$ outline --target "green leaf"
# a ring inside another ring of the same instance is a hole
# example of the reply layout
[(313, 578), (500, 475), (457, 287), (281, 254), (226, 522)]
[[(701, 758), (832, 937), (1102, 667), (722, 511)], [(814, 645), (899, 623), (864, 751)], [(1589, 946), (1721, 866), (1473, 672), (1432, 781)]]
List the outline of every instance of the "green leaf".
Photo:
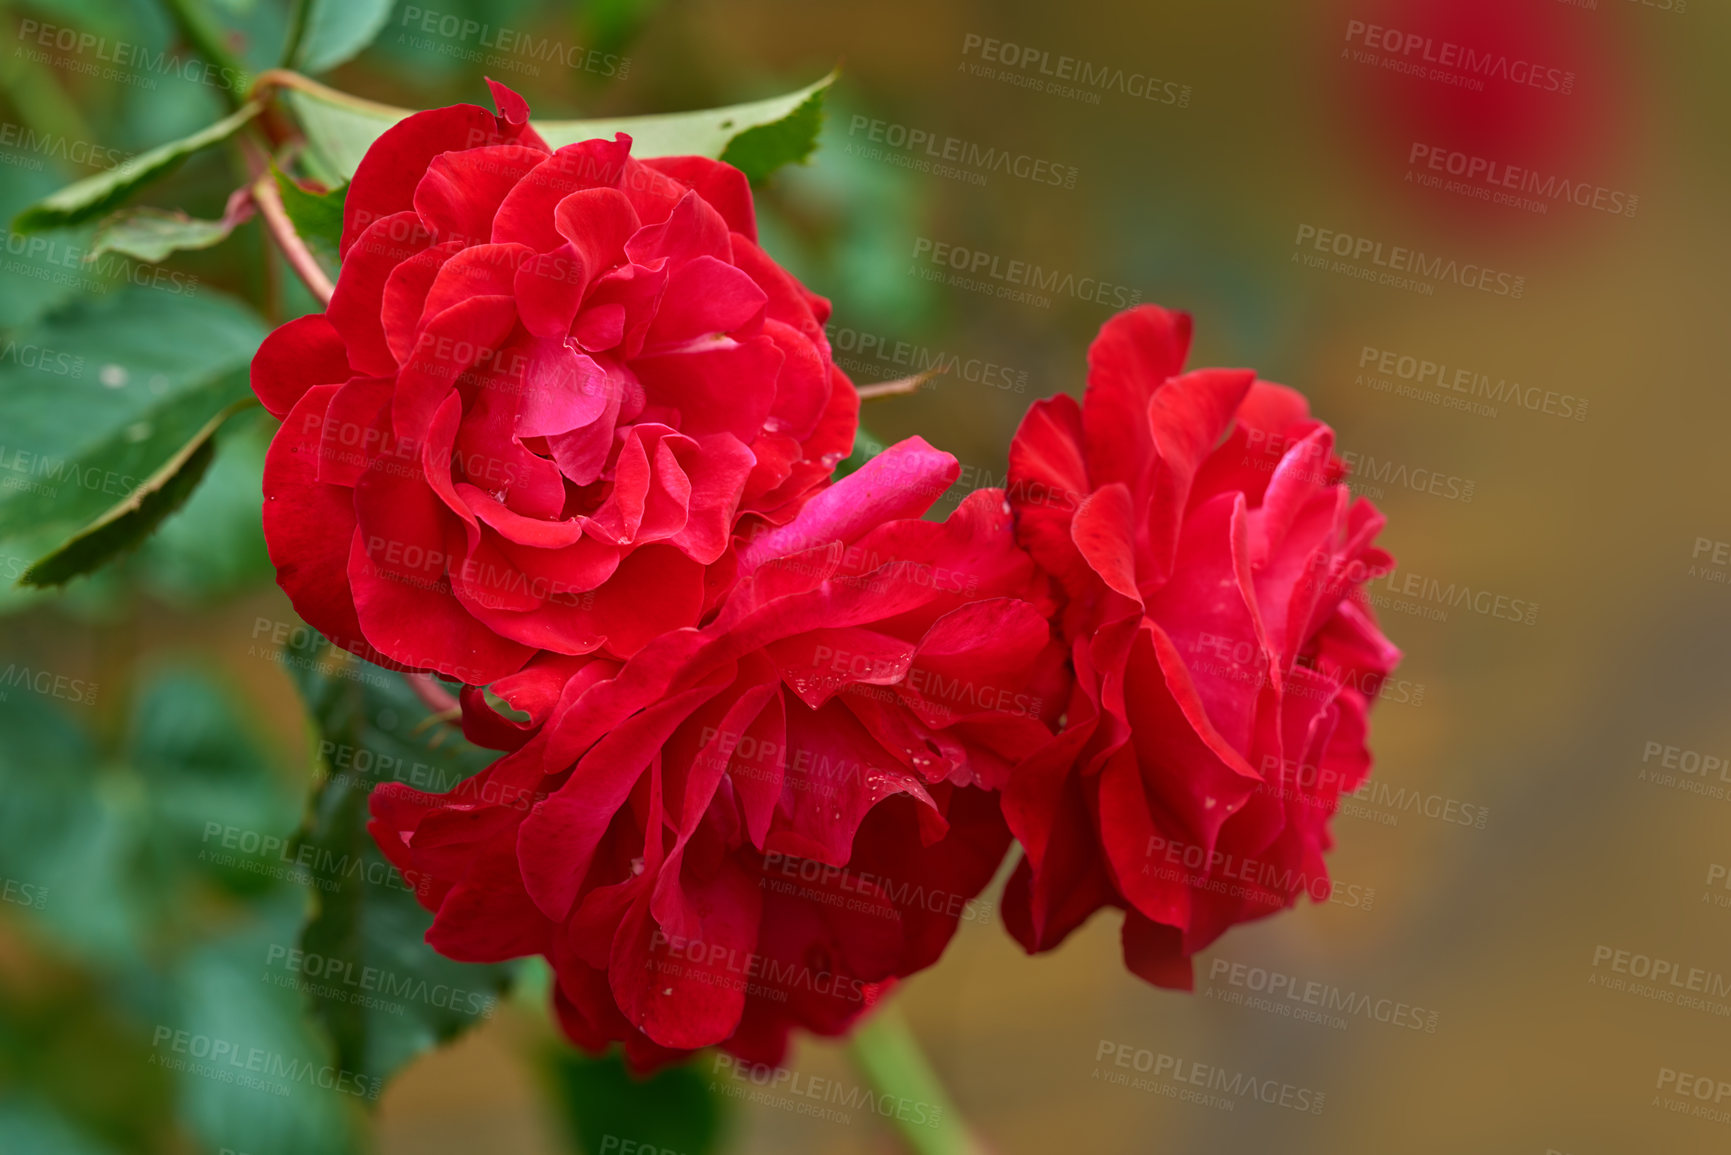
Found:
[(250, 102), (225, 118), (187, 137), (158, 146), (108, 170), (65, 187), (24, 210), (15, 218), (13, 228), (22, 232), (71, 225), (99, 216), (123, 202), (138, 190), (168, 174), (188, 156), (234, 135), (260, 111), (260, 105)]
[(887, 446), (862, 425), (856, 428), (856, 437), (849, 455), (836, 468), (834, 478), (838, 480), (856, 471), (873, 458), (884, 451)]
[(301, 903), (298, 895), (284, 894), (254, 912), (255, 920), (220, 939), (191, 950), (176, 970), (176, 998), (166, 1014), (152, 1023), (153, 1059), (176, 1073), (180, 1086), (180, 1114), (201, 1141), (199, 1149), (214, 1154), (225, 1148), (250, 1155), (342, 1155), (360, 1147), (355, 1138), (363, 1108), (376, 1104), (377, 1073), (352, 1067), (330, 1054), (327, 1040), (304, 1017), (299, 993), (272, 981), (267, 961), (290, 950)]
[(427, 791), (446, 791), (485, 767), (497, 755), (474, 747), (444, 724), (422, 725), (428, 711), (399, 675), (365, 665), (314, 637), (309, 644), (292, 647), (285, 655), (320, 734), (324, 777), (313, 796), (308, 819), (297, 837), (296, 857), (327, 869), (337, 885), (314, 888), (314, 911), (302, 934), (301, 947), (320, 970), (351, 976), (374, 975), (371, 989), (312, 995), (311, 1012), (334, 1039), (339, 1064), (387, 1078), (412, 1059), (490, 1017), (516, 970), (513, 966), (461, 964), (440, 956), (423, 941), (433, 917), (414, 896), (422, 880), (406, 878), (384, 859), (366, 828), (368, 795), (379, 782), (397, 780)]
[[(698, 155), (733, 161), (726, 153), (744, 137), (738, 156), (752, 180), (762, 180), (777, 165), (806, 157), (815, 146), (823, 95), (837, 78), (834, 72), (815, 83), (783, 96), (721, 108), (677, 113), (588, 120), (532, 121), (533, 126), (551, 147), (626, 132), (633, 138), (633, 155), (640, 158), (680, 155)], [(388, 128), (411, 113), (303, 81), (290, 86), (285, 95), (320, 165), (344, 179), (351, 178), (368, 148)]]
[[(813, 120), (812, 107), (821, 107), (822, 96), (837, 78), (833, 72), (810, 86), (785, 95), (748, 103), (707, 110), (595, 120), (531, 122), (551, 147), (627, 132), (633, 139), (632, 155), (640, 158), (679, 155), (698, 155), (733, 161), (727, 154), (741, 139), (759, 131), (775, 129), (796, 136), (802, 125), (809, 125), (809, 137), (796, 160), (810, 153), (820, 120)], [(747, 145), (748, 161), (767, 157), (771, 150), (761, 145)], [(752, 174), (754, 180), (768, 173)], [(783, 151), (792, 152), (791, 143)]]
[(187, 502), (154, 532), (127, 568), (158, 601), (189, 609), (200, 608), (251, 587), (272, 587), (276, 571), (269, 558), (261, 521), (262, 468), (276, 420), (260, 408), (245, 409), (225, 423), (216, 442), (215, 459), (206, 477)]
[[(104, 299), (83, 302), (9, 338), (18, 350), (37, 350), (31, 357), (0, 357), (0, 540), (116, 522), (141, 488), (145, 494), (125, 531), (153, 523), (183, 494), (170, 485), (176, 460), (185, 465), (214, 418), (249, 395), (246, 368), (264, 333), (252, 313), (215, 293), (176, 293), (133, 285)], [(162, 273), (165, 285), (186, 284), (177, 274)], [(149, 501), (153, 486), (166, 495)], [(106, 533), (91, 545), (115, 541)]]
[(325, 72), (355, 57), (374, 40), (387, 22), (393, 9), (393, 0), (310, 0), (306, 29), (294, 66), (314, 74)]
[(616, 1051), (596, 1060), (563, 1046), (548, 1049), (546, 1067), (561, 1113), (578, 1149), (588, 1155), (622, 1149), (625, 1140), (636, 1140), (638, 1151), (676, 1151), (684, 1155), (706, 1155), (719, 1149), (729, 1116), (726, 1100), (710, 1089), (710, 1084), (694, 1064), (667, 1068), (644, 1080), (631, 1075)]
[(323, 193), (310, 192), (273, 165), (272, 172), (283, 202), (283, 206), (297, 233), (313, 253), (331, 270), (339, 268), (338, 253), (342, 233), (344, 204), (348, 186), (344, 185)]
[(109, 252), (120, 253), (147, 263), (159, 263), (176, 251), (206, 249), (229, 237), (237, 222), (227, 219), (213, 221), (190, 217), (185, 212), (148, 207), (120, 210), (103, 222), (94, 233), (88, 257), (93, 259)]
[(55, 550), (35, 562), (18, 580), (21, 585), (40, 587), (57, 586), (97, 568), (116, 555), (140, 544), (163, 520), (183, 504), (198, 485), (215, 456), (215, 432), (228, 417), (254, 402), (250, 398), (236, 401), (218, 413), (175, 454), (124, 499)]
[(760, 184), (782, 166), (792, 163), (804, 163), (816, 148), (823, 121), (823, 105), (828, 83), (818, 87), (788, 114), (777, 120), (749, 128), (735, 136), (729, 141), (720, 159), (742, 170), (754, 185)]

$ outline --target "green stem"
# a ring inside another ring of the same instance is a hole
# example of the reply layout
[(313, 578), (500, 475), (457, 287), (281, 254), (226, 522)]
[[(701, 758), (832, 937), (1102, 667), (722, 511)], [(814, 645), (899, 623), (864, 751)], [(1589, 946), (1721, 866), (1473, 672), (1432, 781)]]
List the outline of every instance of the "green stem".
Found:
[(895, 1126), (909, 1149), (917, 1155), (985, 1155), (986, 1149), (962, 1118), (898, 1008), (892, 1005), (877, 1008), (856, 1028), (847, 1046), (851, 1060), (879, 1096), (889, 1096), (899, 1109), (878, 1112)]
[(225, 69), (233, 81), (216, 86), (231, 109), (240, 108), (248, 79), (247, 70), (238, 58), (231, 53), (223, 42), (220, 29), (203, 7), (200, 0), (163, 0), (164, 5), (180, 34), (194, 50), (221, 73)]

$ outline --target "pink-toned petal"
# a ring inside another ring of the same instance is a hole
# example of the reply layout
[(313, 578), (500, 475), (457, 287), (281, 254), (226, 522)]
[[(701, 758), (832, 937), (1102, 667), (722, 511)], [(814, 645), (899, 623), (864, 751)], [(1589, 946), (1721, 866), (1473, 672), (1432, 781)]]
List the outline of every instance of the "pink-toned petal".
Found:
[(955, 458), (934, 448), (919, 437), (911, 437), (885, 450), (852, 474), (811, 499), (790, 523), (760, 535), (741, 551), (741, 572), (748, 572), (771, 559), (832, 542), (850, 543), (874, 528), (892, 520), (919, 517), (959, 476), (960, 468)]

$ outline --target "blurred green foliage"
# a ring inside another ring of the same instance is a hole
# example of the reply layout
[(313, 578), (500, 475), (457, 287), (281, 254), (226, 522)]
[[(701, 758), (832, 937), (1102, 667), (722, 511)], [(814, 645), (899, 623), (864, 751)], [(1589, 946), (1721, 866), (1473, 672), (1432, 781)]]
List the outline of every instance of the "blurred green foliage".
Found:
[[(0, 615), (10, 621), (0, 663), (0, 1152), (343, 1153), (369, 1147), (367, 1117), (389, 1076), (508, 1005), (546, 1014), (545, 967), (533, 995), (502, 1003), (521, 966), (453, 964), (423, 944), (431, 917), (365, 833), (368, 794), (390, 774), (355, 773), (353, 766), (415, 768), (448, 789), (492, 758), (434, 719), (400, 676), (363, 665), (277, 617), (258, 617), (247, 656), (280, 662), (305, 710), (216, 672), (198, 624), (265, 598), (274, 578), (259, 522), (261, 468), (276, 422), (251, 403), (246, 366), (268, 328), (319, 306), (231, 197), (274, 163), (285, 208), (333, 274), (343, 167), (292, 144), (274, 154), (245, 97), (258, 72), (287, 64), (339, 88), (409, 109), (485, 99), (485, 72), (526, 92), (541, 122), (576, 115), (606, 119), (691, 107), (685, 89), (620, 94), (632, 48), (659, 0), (598, 0), (578, 5), (448, 0), (427, 8), (381, 0), (0, 0), (0, 221)], [(724, 1141), (725, 1109), (690, 1070), (638, 1082), (614, 1056), (593, 1060), (542, 1040), (527, 1055), (574, 1152), (617, 1134), (699, 1155)], [(783, 98), (640, 125), (639, 144), (728, 153), (757, 180), (810, 156), (823, 118), (821, 84)], [(765, 231), (815, 253), (838, 220), (782, 227), (766, 204)], [(143, 637), (168, 621), (193, 630), (168, 659)], [(298, 715), (316, 759), (292, 758), (275, 738)], [(528, 38), (517, 54), (492, 50), (507, 27)], [(711, 93), (717, 105), (775, 90)], [(391, 121), (360, 124), (359, 148)]]

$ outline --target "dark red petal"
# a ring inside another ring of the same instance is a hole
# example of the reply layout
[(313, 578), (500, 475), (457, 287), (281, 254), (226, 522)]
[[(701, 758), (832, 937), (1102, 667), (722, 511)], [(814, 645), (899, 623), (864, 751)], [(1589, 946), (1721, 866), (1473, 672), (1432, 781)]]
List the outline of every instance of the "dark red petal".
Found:
[(389, 376), (399, 365), (386, 339), (383, 320), (385, 289), (395, 267), (431, 246), (434, 238), (411, 211), (383, 217), (360, 235), (347, 254), (326, 314), (347, 344), (350, 362), (358, 370), (372, 376)]
[(277, 571), (277, 580), (301, 617), (336, 645), (370, 661), (389, 666), (395, 665), (368, 642), (359, 625), (347, 575), (348, 558), (356, 528), (352, 489), (317, 482), (319, 448), (326, 408), (339, 386), (322, 384), (307, 391), (289, 414), (267, 452), (263, 478), (263, 522), (268, 551)]
[(498, 143), (508, 139), (495, 115), (476, 105), (460, 104), (412, 114), (386, 130), (368, 149), (348, 187), (344, 203), (344, 228), (338, 252), (346, 267), (349, 250), (363, 232), (383, 218), (412, 209), (416, 187), (433, 159), (443, 153)]
[(1168, 989), (1193, 990), (1193, 965), (1184, 953), (1181, 933), (1175, 928), (1151, 921), (1130, 910), (1126, 915), (1121, 934), (1123, 956), (1128, 969), (1152, 984)]

